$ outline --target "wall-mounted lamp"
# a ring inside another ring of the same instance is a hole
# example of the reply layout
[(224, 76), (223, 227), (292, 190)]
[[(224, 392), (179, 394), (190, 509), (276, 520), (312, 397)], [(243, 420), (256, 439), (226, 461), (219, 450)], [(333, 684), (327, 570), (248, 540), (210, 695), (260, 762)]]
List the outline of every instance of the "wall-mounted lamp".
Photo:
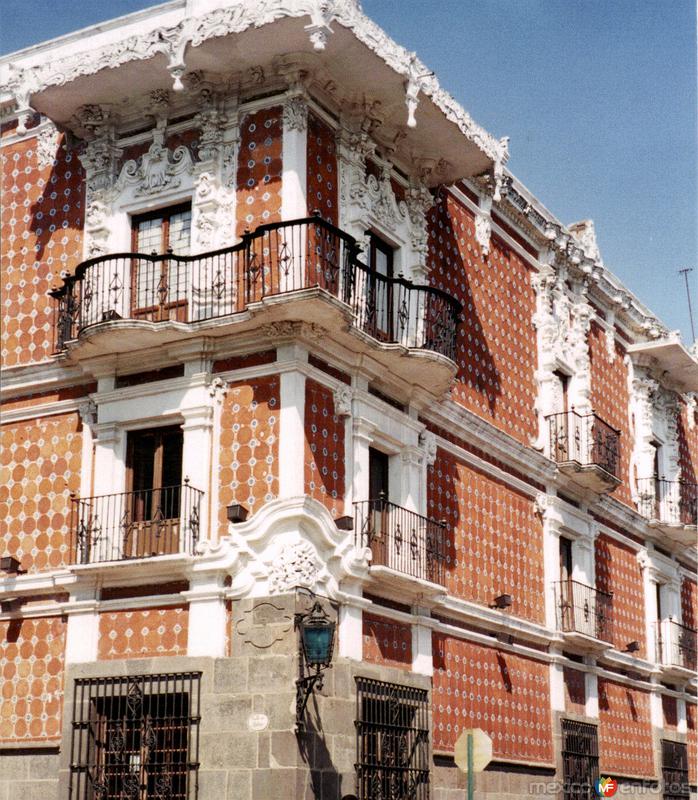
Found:
[(512, 596), (509, 594), (503, 594), (498, 596), (494, 600), (494, 607), (498, 609), (505, 609), (511, 607), (513, 602)]
[(18, 574), (20, 571), (20, 562), (15, 558), (11, 556), (4, 556), (0, 558), (0, 571), (5, 572), (11, 574)]
[(309, 612), (295, 614), (294, 625), (300, 632), (301, 677), (296, 681), (297, 692), (296, 697), (296, 732), (302, 731), (304, 727), (303, 717), (310, 696), (316, 685), (320, 690), (323, 684), (324, 670), (328, 668), (332, 659), (336, 623), (328, 615), (319, 600), (315, 600)]
[(23, 604), (23, 598), (21, 597), (0, 601), (0, 613), (13, 613), (19, 610)]
[(241, 523), (246, 521), (249, 512), (247, 508), (240, 504), (234, 504), (226, 507), (226, 515), (229, 522), (234, 523)]
[(640, 649), (640, 642), (635, 640), (628, 643), (626, 647), (626, 652), (633, 653), (637, 653)]

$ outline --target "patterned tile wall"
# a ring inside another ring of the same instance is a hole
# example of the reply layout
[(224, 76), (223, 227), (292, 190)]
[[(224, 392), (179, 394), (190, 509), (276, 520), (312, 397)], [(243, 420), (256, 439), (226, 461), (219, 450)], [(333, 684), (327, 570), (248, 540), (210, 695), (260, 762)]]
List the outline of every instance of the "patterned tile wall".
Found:
[(248, 228), (251, 232), (260, 225), (279, 221), (281, 216), (282, 144), (282, 110), (279, 106), (255, 112), (244, 117), (240, 124), (240, 148), (238, 157), (236, 218), (238, 237)]
[(334, 517), (341, 516), (344, 512), (344, 440), (345, 420), (334, 413), (333, 391), (313, 380), (307, 378), (306, 385), (305, 418), (305, 491), (312, 497), (325, 504)]
[(364, 612), (363, 617), (363, 659), (369, 662), (411, 670), (412, 658), (412, 644), (411, 627), (382, 617)]
[(46, 359), (53, 351), (54, 305), (47, 293), (54, 285), (59, 285), (61, 270), (72, 271), (82, 259), (82, 235), (84, 208), (83, 172), (76, 151), (66, 150), (62, 135), (58, 141), (53, 163), (41, 168), (37, 157), (38, 141), (30, 132), (25, 139), (5, 146), (0, 151), (2, 174), (0, 190), (3, 200), (3, 210), (0, 237), (3, 243), (1, 291), (3, 314), (1, 359), (6, 368)]
[(698, 750), (698, 704), (686, 701), (687, 728), (687, 736), (689, 756), (689, 782), (694, 786), (698, 781), (698, 760), (694, 757)]
[(226, 506), (239, 503), (247, 507), (250, 514), (278, 495), (279, 382), (278, 376), (256, 378), (252, 381), (231, 384), (224, 401), (222, 411), (218, 476), (219, 484), (219, 536), (227, 535)]
[(188, 630), (188, 605), (170, 607), (128, 610), (100, 613), (99, 621), (98, 660), (104, 660), (166, 656), (175, 656), (186, 655)]
[(535, 310), (535, 295), (531, 282), (531, 268), (502, 242), (493, 236), (489, 257), (483, 256), (474, 236), (474, 218), (452, 195), (446, 195), (429, 212), (429, 250), (430, 282), (453, 296), (463, 304), (463, 322), (459, 327), (457, 346), (458, 373), (453, 394), (455, 400), (527, 445), (537, 433), (537, 420), (534, 408), (537, 391), (534, 374), (537, 365), (536, 334), (532, 321)]
[(563, 667), (563, 679), (565, 695), (565, 709), (569, 712), (582, 715), (586, 714), (586, 709), (585, 704), (586, 700), (585, 673), (569, 667)]
[(512, 614), (540, 622), (545, 618), (544, 597), (543, 533), (540, 519), (535, 515), (532, 500), (490, 477), (458, 461), (453, 455), (439, 448), (434, 465), (428, 468), (427, 515), (433, 518), (446, 520), (449, 540), (446, 584), (449, 591), (458, 597), (490, 605), (496, 596), (507, 592), (513, 596)]
[(600, 723), (599, 730), (600, 770), (615, 775), (653, 776), (655, 772), (653, 757), (653, 745), (649, 698), (649, 693), (609, 680), (600, 678), (598, 682)]
[(614, 498), (628, 505), (633, 505), (629, 483), (629, 461), (633, 446), (629, 422), (629, 409), (628, 372), (624, 362), (625, 350), (618, 342), (615, 346), (615, 357), (612, 362), (608, 356), (605, 332), (598, 323), (592, 322), (588, 338), (591, 364), (591, 401), (594, 411), (607, 423), (620, 431), (620, 469), (619, 476), (623, 483), (612, 493)]
[[(685, 403), (681, 401), (681, 409), (678, 421), (679, 462), (682, 480), (692, 483), (698, 483), (698, 409), (690, 411)], [(694, 414), (694, 419), (689, 421), (689, 413)]]
[(683, 578), (681, 585), (681, 600), (682, 620), (684, 625), (696, 629), (698, 628), (698, 585), (695, 581), (688, 578)]
[(334, 132), (327, 124), (311, 113), (308, 118), (307, 147), (307, 206), (308, 214), (313, 214), (317, 208), (323, 218), (334, 225), (338, 225), (338, 177), (336, 149)]
[(624, 650), (628, 642), (635, 641), (641, 642), (638, 657), (644, 658), (646, 654), (646, 637), (643, 581), (640, 567), (635, 552), (625, 545), (602, 533), (595, 542), (596, 585), (599, 590), (613, 593), (613, 624), (614, 644), (618, 649)]
[(65, 641), (67, 621), (63, 616), (18, 619), (0, 622), (0, 742), (24, 741), (28, 742), (60, 738), (61, 727)]
[(464, 729), (480, 727), (492, 737), (494, 756), (533, 763), (550, 762), (553, 757), (549, 680), (549, 670), (547, 664), (436, 633), (433, 637), (434, 668), (433, 689), (433, 745), (435, 750), (452, 751), (456, 740)]
[(79, 492), (81, 463), (82, 426), (77, 412), (6, 424), (0, 428), (0, 545), (3, 555), (13, 556), (20, 560), (22, 568), (31, 572), (59, 567), (69, 562), (70, 492)]

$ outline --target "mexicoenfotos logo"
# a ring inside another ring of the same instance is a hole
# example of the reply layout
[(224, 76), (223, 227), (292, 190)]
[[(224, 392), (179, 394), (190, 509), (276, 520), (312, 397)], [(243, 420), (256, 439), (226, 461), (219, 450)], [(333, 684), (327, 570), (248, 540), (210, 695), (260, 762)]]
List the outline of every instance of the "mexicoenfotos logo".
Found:
[(596, 792), (601, 797), (612, 797), (616, 794), (618, 787), (618, 782), (614, 779), (609, 777), (607, 778), (598, 778), (596, 785)]

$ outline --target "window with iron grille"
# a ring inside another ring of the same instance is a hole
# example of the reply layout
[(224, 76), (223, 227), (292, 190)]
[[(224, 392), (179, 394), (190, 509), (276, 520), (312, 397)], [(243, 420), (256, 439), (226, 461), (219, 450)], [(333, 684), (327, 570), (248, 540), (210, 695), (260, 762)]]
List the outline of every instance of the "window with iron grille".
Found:
[(428, 691), (366, 678), (357, 677), (357, 764), (357, 793), (360, 800), (429, 800), (429, 742)]
[(562, 719), (562, 748), (564, 800), (594, 800), (597, 796), (595, 785), (599, 777), (599, 760), (598, 735), (596, 726), (571, 720)]
[(76, 680), (72, 728), (70, 800), (196, 800), (198, 784), (200, 672), (193, 672)]
[(684, 800), (689, 798), (688, 758), (687, 744), (665, 740), (661, 740), (662, 756), (663, 796), (665, 800)]

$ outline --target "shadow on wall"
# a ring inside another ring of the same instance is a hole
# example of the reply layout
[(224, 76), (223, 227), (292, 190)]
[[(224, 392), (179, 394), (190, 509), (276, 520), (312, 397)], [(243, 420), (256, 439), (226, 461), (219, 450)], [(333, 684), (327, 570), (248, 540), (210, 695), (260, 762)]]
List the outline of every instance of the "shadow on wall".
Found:
[(310, 703), (306, 711), (305, 721), (306, 725), (305, 731), (296, 735), (302, 760), (308, 766), (310, 773), (310, 787), (315, 798), (341, 798), (341, 776), (335, 766), (328, 748), (325, 736), (321, 729), (319, 713), (316, 698), (312, 696), (313, 715), (309, 714)]

